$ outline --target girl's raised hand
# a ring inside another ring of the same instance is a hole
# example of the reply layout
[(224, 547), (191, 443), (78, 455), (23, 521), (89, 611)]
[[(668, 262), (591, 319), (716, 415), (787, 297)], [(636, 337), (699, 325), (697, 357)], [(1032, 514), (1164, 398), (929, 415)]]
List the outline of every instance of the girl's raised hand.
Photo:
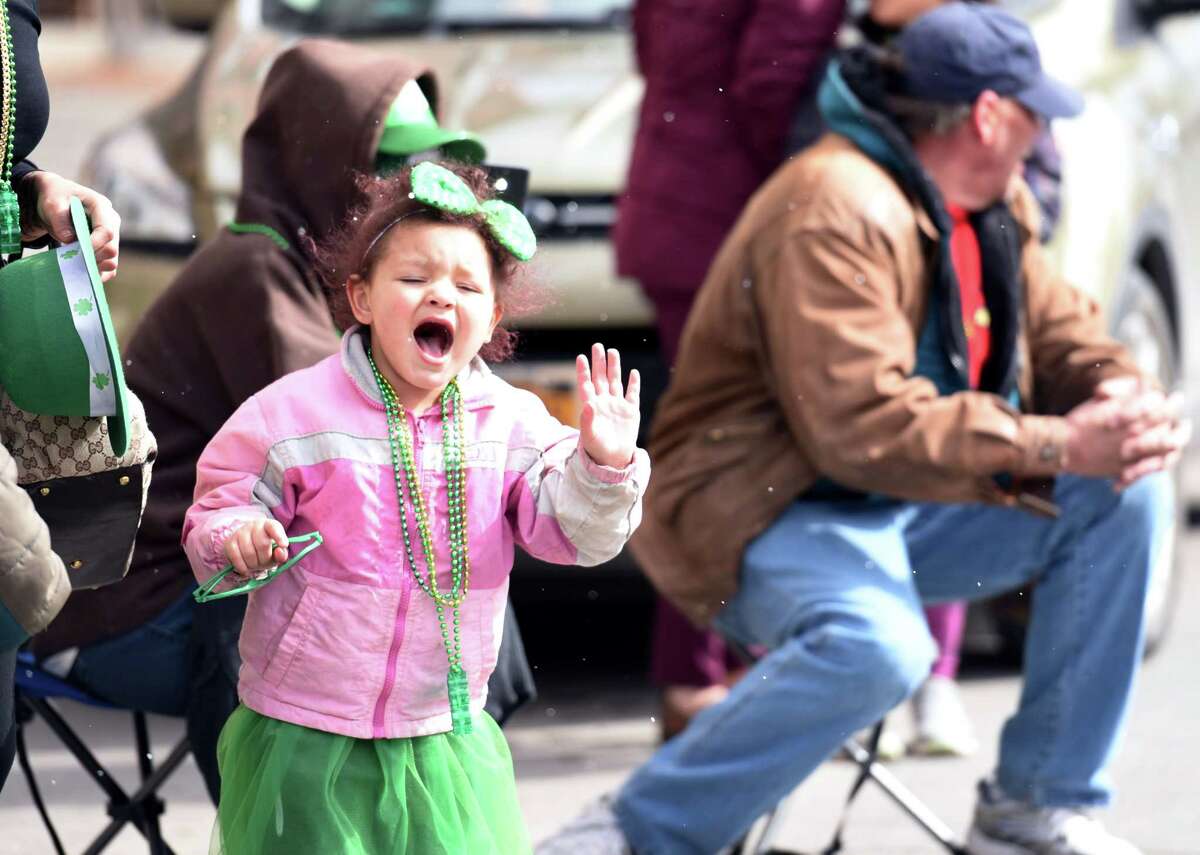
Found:
[(239, 576), (250, 577), (261, 571), (282, 563), (288, 559), (287, 535), (281, 523), (274, 519), (259, 519), (244, 524), (235, 530), (224, 542), (225, 554)]
[(592, 348), (590, 367), (587, 357), (581, 354), (577, 358), (577, 382), (582, 403), (580, 441), (583, 448), (595, 463), (619, 469), (629, 466), (635, 452), (640, 419), (640, 375), (636, 369), (630, 373), (627, 389), (623, 388), (619, 352), (614, 349), (605, 350), (602, 344), (596, 343)]

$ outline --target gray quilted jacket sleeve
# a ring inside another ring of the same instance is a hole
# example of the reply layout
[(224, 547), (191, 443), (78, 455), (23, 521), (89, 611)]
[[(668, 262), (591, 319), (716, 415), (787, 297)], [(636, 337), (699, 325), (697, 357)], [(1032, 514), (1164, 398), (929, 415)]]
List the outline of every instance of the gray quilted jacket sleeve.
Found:
[(51, 548), (49, 531), (24, 490), (17, 482), (17, 467), (7, 448), (0, 444), (0, 607), (0, 640), (9, 643), (21, 640), (19, 636), (35, 634), (48, 625), (62, 607), (70, 592), (70, 585), (64, 563)]

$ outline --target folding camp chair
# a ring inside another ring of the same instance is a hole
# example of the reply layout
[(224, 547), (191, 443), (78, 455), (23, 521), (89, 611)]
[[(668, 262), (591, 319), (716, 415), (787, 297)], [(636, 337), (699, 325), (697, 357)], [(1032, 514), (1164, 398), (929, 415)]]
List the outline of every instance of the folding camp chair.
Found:
[[(848, 759), (859, 767), (859, 772), (847, 795), (833, 838), (819, 855), (835, 855), (843, 850), (842, 838), (851, 805), (866, 782), (872, 781), (938, 843), (952, 855), (969, 855), (948, 826), (889, 770), (877, 760), (878, 741), (885, 725), (882, 719), (874, 727), (866, 745), (851, 737), (843, 742), (842, 750)], [(774, 847), (773, 842), (786, 814), (786, 798), (759, 819), (745, 836), (733, 846), (730, 855), (801, 855), (801, 853)], [(754, 662), (757, 657), (743, 646), (727, 638), (727, 645), (748, 664)]]
[(32, 798), (42, 817), (58, 855), (65, 855), (65, 851), (50, 818), (36, 781), (27, 750), (24, 730), (36, 715), (44, 721), (106, 795), (109, 824), (84, 851), (84, 855), (103, 852), (127, 823), (133, 825), (147, 841), (151, 855), (175, 855), (163, 838), (158, 822), (166, 805), (157, 792), (186, 758), (190, 749), (186, 737), (180, 739), (163, 762), (156, 767), (153, 763), (145, 714), (139, 711), (132, 712), (137, 760), (140, 774), (140, 786), (131, 794), (126, 793), (53, 705), (58, 700), (67, 699), (98, 708), (115, 708), (111, 705), (91, 696), (77, 687), (41, 669), (30, 654), (21, 651), (18, 655), (15, 684), (15, 703), (17, 727), (17, 752)]

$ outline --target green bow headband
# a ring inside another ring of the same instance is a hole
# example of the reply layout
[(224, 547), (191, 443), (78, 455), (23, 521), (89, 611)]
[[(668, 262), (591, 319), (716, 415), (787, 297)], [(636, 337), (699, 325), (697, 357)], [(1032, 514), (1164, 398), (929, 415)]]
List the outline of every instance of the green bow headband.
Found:
[[(431, 161), (424, 161), (413, 167), (410, 176), (411, 188), (410, 197), (428, 207), (460, 215), (481, 214), (489, 231), (504, 248), (520, 261), (529, 261), (536, 253), (536, 238), (528, 221), (520, 210), (505, 201), (494, 199), (480, 203), (466, 183), (455, 173)], [(372, 249), (395, 225), (413, 213), (409, 212), (388, 224), (370, 243), (363, 255), (364, 259), (369, 256)]]

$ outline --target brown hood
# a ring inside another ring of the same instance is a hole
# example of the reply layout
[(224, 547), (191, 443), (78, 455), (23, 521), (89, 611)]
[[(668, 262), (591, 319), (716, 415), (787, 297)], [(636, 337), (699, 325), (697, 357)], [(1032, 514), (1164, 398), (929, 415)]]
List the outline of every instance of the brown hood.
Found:
[(338, 223), (357, 198), (350, 174), (372, 170), (387, 111), (405, 83), (416, 78), (437, 114), (436, 88), (432, 73), (424, 66), (341, 42), (311, 39), (302, 41), (279, 56), (270, 69), (260, 97), (257, 113), (245, 134), (243, 146), (243, 185), (237, 208), (237, 221), (272, 226), (293, 242), (302, 229), (318, 241)]

